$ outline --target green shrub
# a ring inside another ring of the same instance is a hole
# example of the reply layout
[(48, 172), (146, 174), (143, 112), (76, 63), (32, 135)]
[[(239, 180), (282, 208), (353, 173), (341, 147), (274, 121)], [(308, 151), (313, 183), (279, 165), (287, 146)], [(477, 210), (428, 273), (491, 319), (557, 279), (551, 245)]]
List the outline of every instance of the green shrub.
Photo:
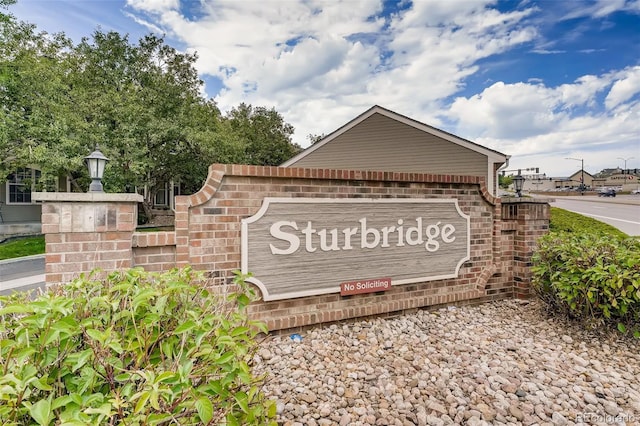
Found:
[(241, 275), (236, 277), (237, 293), (215, 294), (199, 285), (199, 277), (187, 268), (160, 275), (133, 269), (125, 272), (114, 273), (101, 280), (84, 277), (32, 300), (17, 295), (0, 298), (0, 423), (4, 425), (204, 425), (275, 424), (275, 405), (259, 391), (264, 378), (251, 375), (250, 364), (257, 347), (256, 336), (266, 331), (264, 324), (250, 321), (245, 310), (254, 296)]
[(630, 325), (636, 337), (640, 337), (640, 240), (632, 238), (621, 239), (599, 234), (553, 232), (540, 239), (538, 249), (533, 257), (533, 288), (543, 301), (552, 308), (573, 317), (589, 321), (616, 322), (620, 331), (625, 332)]
[(557, 232), (582, 233), (610, 235), (619, 238), (624, 238), (628, 236), (625, 233), (610, 225), (586, 216), (559, 208), (551, 207), (550, 232)]

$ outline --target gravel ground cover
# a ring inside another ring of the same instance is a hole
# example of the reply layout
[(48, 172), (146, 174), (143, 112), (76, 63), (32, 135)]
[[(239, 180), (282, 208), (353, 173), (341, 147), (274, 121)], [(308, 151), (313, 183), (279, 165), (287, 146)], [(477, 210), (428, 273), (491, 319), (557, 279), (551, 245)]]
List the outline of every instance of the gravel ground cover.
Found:
[(268, 397), (277, 401), (278, 423), (285, 425), (436, 425), (456, 424), (469, 425), (491, 424), (502, 425), (640, 424), (640, 344), (637, 340), (587, 331), (576, 325), (547, 316), (539, 303), (509, 300), (462, 308), (450, 307), (432, 311), (422, 311), (389, 319), (378, 318), (311, 329), (301, 333), (302, 340), (297, 342), (288, 335), (271, 336), (262, 343), (255, 357), (256, 372), (269, 374), (264, 390)]

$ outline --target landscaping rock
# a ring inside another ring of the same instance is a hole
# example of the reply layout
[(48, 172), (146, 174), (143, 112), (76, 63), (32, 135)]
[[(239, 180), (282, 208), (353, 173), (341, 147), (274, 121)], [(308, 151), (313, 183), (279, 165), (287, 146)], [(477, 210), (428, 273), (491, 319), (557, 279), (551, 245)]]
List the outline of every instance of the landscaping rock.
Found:
[(304, 339), (298, 343), (291, 341), (288, 335), (272, 336), (263, 342), (254, 359), (255, 374), (268, 373), (263, 389), (268, 398), (277, 400), (277, 420), (279, 424), (298, 425), (382, 425), (521, 424), (560, 425), (571, 424), (583, 415), (619, 416), (629, 424), (640, 424), (640, 353), (638, 341), (613, 334), (599, 333), (547, 316), (538, 302), (499, 301), (478, 306), (418, 312), (389, 319), (377, 318), (314, 328), (301, 333)]

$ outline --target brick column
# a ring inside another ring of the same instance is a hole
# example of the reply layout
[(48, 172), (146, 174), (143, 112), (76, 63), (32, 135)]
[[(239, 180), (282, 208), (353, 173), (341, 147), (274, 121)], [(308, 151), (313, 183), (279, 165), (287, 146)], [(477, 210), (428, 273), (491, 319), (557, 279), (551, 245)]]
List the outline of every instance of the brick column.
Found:
[(46, 247), (46, 257), (45, 278), (47, 286), (71, 281), (82, 273), (87, 273), (98, 268), (106, 273), (132, 266), (132, 236), (137, 224), (137, 203), (144, 199), (140, 194), (74, 193), (34, 193), (31, 198), (42, 203), (42, 231), (45, 235)]
[(536, 247), (538, 239), (549, 231), (550, 209), (549, 200), (545, 199), (523, 198), (502, 198), (502, 216), (504, 223), (511, 223), (511, 229), (515, 229), (513, 240), (513, 263), (514, 297), (519, 298), (526, 298), (531, 295), (532, 257)]

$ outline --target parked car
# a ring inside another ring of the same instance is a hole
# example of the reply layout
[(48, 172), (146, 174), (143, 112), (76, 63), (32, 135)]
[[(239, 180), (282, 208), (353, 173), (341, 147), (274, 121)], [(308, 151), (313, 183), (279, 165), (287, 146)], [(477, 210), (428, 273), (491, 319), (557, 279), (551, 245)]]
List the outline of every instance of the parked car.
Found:
[(636, 190), (632, 190), (631, 193), (632, 194), (636, 195), (640, 195), (640, 189), (634, 189)]
[(602, 197), (614, 197), (616, 196), (616, 192), (615, 189), (609, 188), (608, 189), (604, 189), (599, 192), (599, 196)]

